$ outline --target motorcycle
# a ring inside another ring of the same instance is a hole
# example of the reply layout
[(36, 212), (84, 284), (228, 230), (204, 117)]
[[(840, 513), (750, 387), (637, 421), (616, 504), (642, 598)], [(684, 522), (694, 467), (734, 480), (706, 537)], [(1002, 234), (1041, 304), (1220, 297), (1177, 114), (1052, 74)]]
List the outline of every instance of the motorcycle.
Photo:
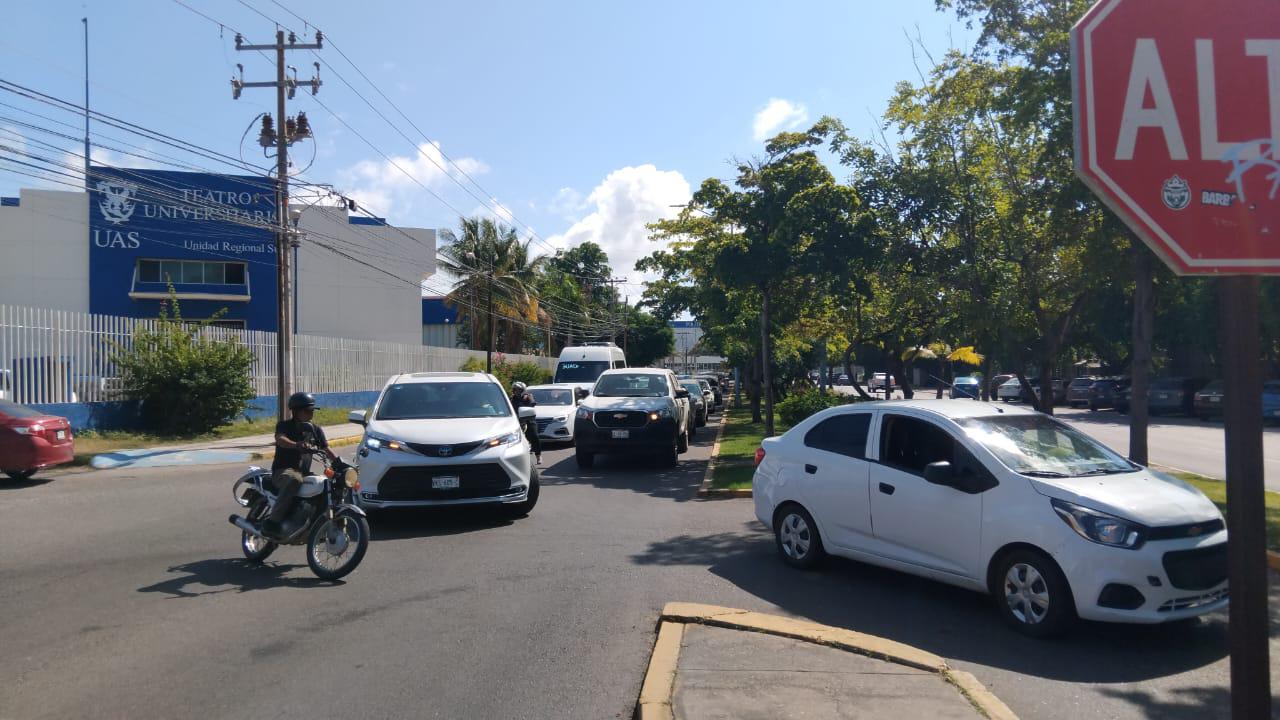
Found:
[(277, 498), (270, 470), (254, 466), (238, 479), (233, 486), (233, 497), (240, 506), (250, 509), (246, 516), (230, 515), (229, 522), (242, 530), (241, 550), (250, 562), (261, 563), (280, 545), (306, 545), (308, 565), (317, 578), (332, 581), (344, 577), (357, 567), (366, 553), (370, 536), (370, 529), (365, 512), (354, 503), (353, 498), (360, 486), (356, 469), (338, 458), (330, 461), (322, 451), (311, 452), (325, 462), (324, 474), (305, 477), (294, 501), (294, 507), (282, 522), (280, 537), (265, 536), (260, 529), (262, 520), (269, 516)]

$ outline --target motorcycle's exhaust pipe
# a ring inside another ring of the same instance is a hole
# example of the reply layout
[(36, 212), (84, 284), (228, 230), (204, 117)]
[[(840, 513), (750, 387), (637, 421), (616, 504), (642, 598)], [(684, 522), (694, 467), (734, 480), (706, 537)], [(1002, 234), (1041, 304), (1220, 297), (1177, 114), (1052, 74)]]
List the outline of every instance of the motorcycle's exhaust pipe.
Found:
[(232, 514), (229, 518), (229, 522), (239, 528), (257, 537), (264, 537), (259, 529), (247, 520), (239, 515)]

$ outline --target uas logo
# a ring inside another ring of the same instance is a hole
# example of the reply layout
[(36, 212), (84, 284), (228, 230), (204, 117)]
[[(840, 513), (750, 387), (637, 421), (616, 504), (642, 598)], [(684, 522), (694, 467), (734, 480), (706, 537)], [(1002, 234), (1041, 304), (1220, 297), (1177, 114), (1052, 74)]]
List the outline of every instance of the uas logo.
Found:
[(99, 203), (100, 210), (107, 221), (113, 224), (119, 225), (129, 220), (134, 211), (137, 192), (137, 186), (129, 183), (106, 181), (97, 183), (97, 189), (103, 196)]
[(1190, 204), (1191, 196), (1191, 190), (1188, 182), (1176, 174), (1164, 182), (1162, 190), (1162, 198), (1165, 205), (1172, 210), (1179, 211), (1185, 209)]

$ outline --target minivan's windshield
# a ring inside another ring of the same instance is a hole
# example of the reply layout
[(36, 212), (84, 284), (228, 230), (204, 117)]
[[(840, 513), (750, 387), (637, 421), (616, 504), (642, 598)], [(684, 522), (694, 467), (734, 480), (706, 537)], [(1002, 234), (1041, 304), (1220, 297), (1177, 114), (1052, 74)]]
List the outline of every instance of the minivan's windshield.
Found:
[(554, 383), (594, 383), (604, 371), (610, 369), (610, 363), (606, 361), (573, 361), (571, 362), (560, 362), (557, 367), (554, 379)]
[(593, 395), (597, 397), (660, 397), (668, 394), (668, 386), (664, 376), (655, 374), (619, 374), (602, 375), (593, 390)]
[(532, 389), (528, 391), (537, 405), (547, 406), (574, 405), (574, 391), (567, 389), (558, 389), (544, 388), (542, 389)]
[(1018, 473), (1038, 477), (1078, 477), (1107, 474), (1134, 472), (1137, 467), (1087, 436), (1045, 415), (1012, 415), (957, 419), (957, 423), (965, 430), (966, 434), (989, 450), (1006, 466)]
[(378, 408), (376, 419), (381, 420), (464, 418), (509, 416), (511, 412), (508, 400), (500, 387), (490, 382), (435, 382), (395, 384), (389, 387), (383, 396)]

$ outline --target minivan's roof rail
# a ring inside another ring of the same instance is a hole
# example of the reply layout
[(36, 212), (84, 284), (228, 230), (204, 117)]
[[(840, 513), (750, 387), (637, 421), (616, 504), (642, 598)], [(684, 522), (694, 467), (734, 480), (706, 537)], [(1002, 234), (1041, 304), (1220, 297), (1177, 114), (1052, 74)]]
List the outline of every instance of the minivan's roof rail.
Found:
[(604, 341), (600, 342), (587, 342), (582, 344), (582, 346), (587, 347), (617, 347), (617, 345), (610, 341)]

